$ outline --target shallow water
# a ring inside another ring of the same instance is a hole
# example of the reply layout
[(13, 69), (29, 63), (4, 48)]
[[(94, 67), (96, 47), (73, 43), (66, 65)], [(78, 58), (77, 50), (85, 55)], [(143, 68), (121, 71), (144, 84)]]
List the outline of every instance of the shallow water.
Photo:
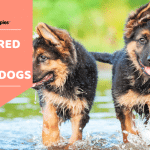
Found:
[[(42, 118), (40, 117), (35, 117), (37, 118), (25, 119), (19, 118), (11, 120), (0, 121), (0, 149), (44, 149), (46, 148), (42, 146), (41, 140), (42, 122)], [(113, 143), (114, 144), (118, 144), (120, 143), (121, 135), (118, 130), (120, 128), (119, 126), (119, 122), (115, 119), (108, 119), (107, 121), (104, 119), (91, 119), (90, 121), (85, 128), (83, 134), (83, 141), (78, 142), (79, 145), (83, 147), (87, 145), (88, 143), (89, 147), (96, 146), (100, 148), (102, 148), (111, 147)], [(64, 139), (65, 144), (64, 142), (60, 143), (61, 145), (62, 146), (66, 144), (68, 139), (71, 135), (71, 124), (68, 120), (68, 122), (62, 124), (60, 128), (61, 135)]]
[[(36, 150), (45, 149), (43, 150), (50, 149), (61, 150), (65, 148), (71, 135), (71, 124), (69, 121), (62, 124), (60, 128), (61, 136), (61, 142), (56, 146), (49, 148), (42, 146), (42, 114), (38, 112), (40, 112), (40, 108), (38, 103), (35, 99), (36, 96), (32, 98), (28, 95), (24, 95), (28, 97), (20, 98), (16, 98), (11, 101), (7, 104), (1, 107), (0, 108), (0, 150), (5, 150), (3, 149), (10, 150), (14, 149), (25, 150)], [(139, 136), (129, 135), (130, 144), (122, 144), (122, 136), (120, 124), (119, 120), (116, 119), (110, 90), (105, 91), (105, 96), (96, 96), (93, 107), (90, 114), (90, 118), (91, 118), (89, 122), (86, 126), (83, 131), (83, 140), (77, 142), (72, 146), (69, 147), (69, 149), (73, 149), (92, 150), (106, 149), (119, 150), (146, 150), (150, 149), (149, 144), (150, 146), (150, 123), (146, 128), (143, 124), (143, 122), (137, 115), (136, 124), (137, 128), (139, 132)], [(33, 93), (30, 94), (33, 95)]]
[[(90, 149), (88, 150), (95, 149), (150, 149), (148, 146), (150, 143), (149, 136), (150, 138), (150, 126), (146, 127), (145, 127), (139, 119), (136, 122), (138, 129), (140, 132), (140, 136), (135, 136), (131, 135), (129, 136), (130, 144), (122, 144), (122, 135), (119, 122), (117, 119), (113, 118), (114, 119), (91, 119), (84, 129), (83, 136), (83, 140), (75, 143), (74, 145), (69, 148), (72, 149)], [(33, 118), (18, 118), (11, 120), (5, 119), (7, 120), (1, 120), (0, 123), (0, 149), (38, 149), (36, 150), (43, 149), (47, 149), (47, 148), (42, 145), (41, 133), (42, 129), (42, 117), (35, 117)], [(60, 145), (49, 148), (50, 149), (63, 149), (66, 144), (67, 144), (68, 140), (71, 135), (71, 124), (68, 120), (68, 122), (62, 124), (60, 128), (61, 136), (64, 140), (58, 144)], [(96, 114), (91, 114), (91, 117), (95, 115)], [(105, 117), (105, 112), (104, 115)]]

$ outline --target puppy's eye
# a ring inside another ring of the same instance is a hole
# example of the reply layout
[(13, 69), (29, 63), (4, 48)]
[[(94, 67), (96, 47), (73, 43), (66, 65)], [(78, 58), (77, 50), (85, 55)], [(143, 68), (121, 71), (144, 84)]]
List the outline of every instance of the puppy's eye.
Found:
[(46, 56), (42, 55), (41, 54), (38, 58), (39, 61), (42, 62), (46, 61), (48, 58)]
[(144, 38), (140, 38), (139, 41), (141, 44), (144, 44), (148, 41)]

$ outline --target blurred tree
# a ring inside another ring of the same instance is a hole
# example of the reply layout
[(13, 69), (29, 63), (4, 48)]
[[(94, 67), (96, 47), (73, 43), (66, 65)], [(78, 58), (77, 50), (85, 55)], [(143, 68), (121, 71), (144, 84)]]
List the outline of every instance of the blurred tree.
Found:
[(73, 37), (81, 42), (90, 51), (112, 52), (123, 47), (124, 45), (123, 37), (123, 33), (124, 25), (130, 11), (135, 9), (149, 2), (148, 0), (124, 0), (120, 1), (116, 0), (76, 0), (72, 1), (68, 0), (33, 0), (33, 30), (35, 30), (35, 26), (40, 22), (44, 22), (50, 25), (54, 26), (68, 30)]

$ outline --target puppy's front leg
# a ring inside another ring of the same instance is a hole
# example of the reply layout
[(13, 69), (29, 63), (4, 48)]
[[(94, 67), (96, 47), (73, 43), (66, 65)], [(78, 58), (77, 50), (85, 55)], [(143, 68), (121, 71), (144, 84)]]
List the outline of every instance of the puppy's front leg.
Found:
[(43, 125), (42, 136), (43, 144), (46, 146), (50, 146), (57, 143), (60, 139), (59, 127), (58, 126), (59, 119), (56, 113), (56, 108), (52, 105), (54, 104), (48, 103), (43, 107)]
[(128, 137), (128, 133), (124, 132), (125, 131), (126, 131), (133, 134), (137, 135), (138, 133), (139, 132), (134, 129), (135, 125), (134, 121), (132, 120), (136, 118), (135, 117), (133, 113), (132, 114), (132, 110), (128, 110), (127, 108), (125, 109), (124, 110), (122, 109), (121, 108), (120, 113), (118, 113), (117, 117), (120, 121), (121, 122), (121, 126), (123, 134), (123, 141), (124, 143), (128, 143), (129, 142), (127, 138)]

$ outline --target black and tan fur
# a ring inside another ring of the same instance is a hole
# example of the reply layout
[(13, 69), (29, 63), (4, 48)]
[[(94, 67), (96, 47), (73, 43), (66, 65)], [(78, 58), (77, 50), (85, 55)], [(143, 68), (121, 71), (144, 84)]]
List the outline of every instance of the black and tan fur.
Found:
[[(112, 90), (112, 94), (114, 102), (117, 118), (120, 120), (121, 124), (122, 131), (127, 131), (128, 132), (134, 134), (139, 134), (134, 128), (135, 124), (133, 120), (135, 118), (132, 112), (134, 108), (140, 115), (145, 114), (146, 120), (146, 124), (150, 115), (149, 111), (150, 107), (150, 2), (144, 6), (141, 7), (134, 12), (129, 15), (127, 22), (125, 26), (125, 35), (124, 33), (125, 46), (123, 49), (112, 54), (104, 53), (92, 53), (96, 60), (103, 62), (108, 63), (113, 65)], [(125, 143), (129, 141), (127, 140), (128, 133), (123, 132), (123, 140)]]
[(42, 133), (43, 145), (50, 146), (59, 142), (60, 138), (59, 127), (59, 123), (66, 120), (70, 119), (72, 124), (72, 135), (69, 141), (70, 145), (71, 144), (78, 140), (82, 140), (82, 131), (86, 124), (89, 120), (89, 112), (91, 108), (95, 95), (96, 88), (97, 82), (97, 72), (96, 63), (94, 57), (80, 44), (70, 37), (69, 33), (64, 30), (52, 27), (44, 23), (39, 23), (36, 28), (37, 34), (40, 36), (34, 40), (33, 43), (34, 52), (33, 55), (33, 88), (37, 90), (38, 93), (43, 114), (43, 129)]

